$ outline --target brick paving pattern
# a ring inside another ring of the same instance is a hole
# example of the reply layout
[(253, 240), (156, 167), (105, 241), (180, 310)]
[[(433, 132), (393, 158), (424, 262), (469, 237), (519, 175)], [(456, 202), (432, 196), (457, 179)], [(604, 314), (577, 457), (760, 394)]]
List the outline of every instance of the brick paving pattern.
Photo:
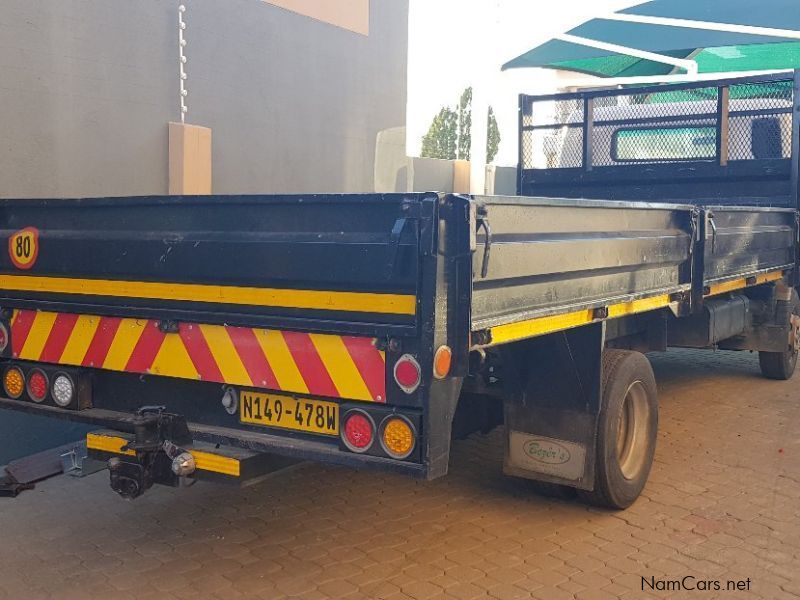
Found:
[[(626, 512), (611, 512), (535, 495), (526, 481), (504, 478), (500, 471), (501, 449), (499, 431), (455, 443), (450, 476), (434, 482), (307, 464), (242, 491), (203, 483), (177, 492), (159, 487), (135, 502), (123, 501), (108, 488), (105, 472), (80, 480), (64, 477), (45, 482), (14, 500), (0, 499), (0, 599), (72, 598), (340, 598), (431, 599), (516, 598), (594, 600), (617, 598), (754, 598), (798, 600), (800, 588), (800, 373), (793, 383), (761, 379), (755, 355), (685, 351), (652, 356), (660, 388), (661, 422), (656, 463), (643, 497)], [(642, 591), (641, 578), (672, 579), (687, 576), (715, 580), (751, 580), (749, 592), (710, 592)]]

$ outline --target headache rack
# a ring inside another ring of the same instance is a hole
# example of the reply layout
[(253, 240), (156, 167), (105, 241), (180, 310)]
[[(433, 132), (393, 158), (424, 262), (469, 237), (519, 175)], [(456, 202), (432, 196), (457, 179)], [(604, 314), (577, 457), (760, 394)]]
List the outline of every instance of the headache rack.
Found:
[(800, 119), (791, 119), (800, 109), (800, 77), (785, 74), (627, 89), (595, 90), (539, 96), (520, 95), (518, 195), (531, 196), (657, 201), (697, 204), (729, 204), (798, 207), (798, 142), (800, 138)]

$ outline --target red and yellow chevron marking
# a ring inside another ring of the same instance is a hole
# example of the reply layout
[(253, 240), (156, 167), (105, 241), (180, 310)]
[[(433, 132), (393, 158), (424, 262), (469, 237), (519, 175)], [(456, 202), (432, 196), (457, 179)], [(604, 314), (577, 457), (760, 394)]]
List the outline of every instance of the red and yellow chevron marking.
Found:
[(378, 402), (386, 402), (385, 353), (376, 348), (373, 338), (294, 332), (215, 325), (179, 323), (177, 333), (163, 333), (155, 320), (95, 316), (22, 310), (15, 310), (11, 322), (11, 338), (13, 357), (25, 360), (208, 381), (320, 396)]

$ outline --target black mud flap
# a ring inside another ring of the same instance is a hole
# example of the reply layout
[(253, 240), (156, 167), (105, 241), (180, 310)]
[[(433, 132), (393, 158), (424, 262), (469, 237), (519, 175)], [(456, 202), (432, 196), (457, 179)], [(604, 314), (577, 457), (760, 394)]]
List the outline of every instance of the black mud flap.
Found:
[(601, 398), (601, 362), (604, 342), (604, 322), (531, 339), (503, 349), (504, 380), (506, 384), (504, 474), (548, 482), (589, 490), (594, 489), (598, 420)]

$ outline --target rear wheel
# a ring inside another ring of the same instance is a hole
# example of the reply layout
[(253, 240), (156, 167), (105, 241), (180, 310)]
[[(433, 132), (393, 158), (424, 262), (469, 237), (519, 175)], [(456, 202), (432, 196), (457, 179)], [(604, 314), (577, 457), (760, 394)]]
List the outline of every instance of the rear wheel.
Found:
[(792, 349), (784, 352), (759, 352), (759, 363), (762, 374), (768, 378), (778, 380), (787, 380), (791, 378), (796, 368), (798, 353), (796, 349)]
[(649, 362), (642, 353), (611, 349), (603, 352), (602, 402), (599, 417), (595, 487), (592, 491), (578, 490), (579, 496), (586, 501), (604, 507), (620, 509), (630, 506), (641, 493), (649, 475), (655, 451), (658, 419), (657, 391), (653, 372)]
[(787, 380), (791, 378), (796, 368), (800, 346), (800, 301), (796, 290), (791, 290), (791, 311), (784, 308), (788, 314), (791, 327), (791, 333), (787, 349), (782, 352), (759, 352), (759, 363), (762, 374), (767, 378), (779, 380)]

